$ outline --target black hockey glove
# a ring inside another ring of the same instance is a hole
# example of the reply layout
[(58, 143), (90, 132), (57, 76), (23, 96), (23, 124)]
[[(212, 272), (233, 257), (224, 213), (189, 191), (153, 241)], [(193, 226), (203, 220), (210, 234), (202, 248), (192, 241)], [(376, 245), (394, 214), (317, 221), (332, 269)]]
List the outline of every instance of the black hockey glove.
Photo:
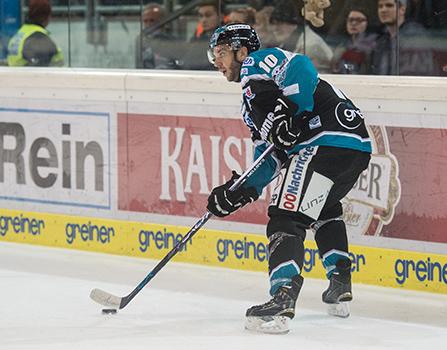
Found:
[(245, 205), (258, 199), (259, 195), (254, 187), (246, 188), (241, 186), (233, 191), (228, 190), (240, 176), (234, 171), (231, 179), (224, 184), (213, 189), (208, 199), (207, 209), (214, 215), (220, 217), (224, 217), (232, 213)]
[(273, 111), (268, 114), (261, 128), (261, 135), (266, 138), (266, 140), (274, 144), (276, 148), (284, 150), (289, 150), (293, 148), (297, 141), (300, 131), (296, 124), (293, 117), (295, 112), (293, 107), (288, 102), (285, 98), (279, 97), (276, 101), (277, 103)]

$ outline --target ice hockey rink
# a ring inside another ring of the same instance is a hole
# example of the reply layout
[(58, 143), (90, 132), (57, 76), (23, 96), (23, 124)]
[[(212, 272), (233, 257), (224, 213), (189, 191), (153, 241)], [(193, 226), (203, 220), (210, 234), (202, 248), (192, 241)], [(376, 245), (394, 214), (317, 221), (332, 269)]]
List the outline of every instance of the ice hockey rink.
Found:
[(267, 301), (267, 280), (264, 274), (213, 268), (170, 262), (126, 308), (115, 315), (102, 315), (101, 307), (88, 298), (91, 289), (97, 287), (118, 295), (126, 295), (141, 281), (158, 261), (10, 243), (0, 243), (0, 296), (2, 304), (0, 314), (0, 349), (46, 349), (83, 349), (146, 349), (328, 349), (445, 349), (447, 342), (447, 296), (359, 285), (354, 286), (355, 299), (351, 307), (351, 317), (344, 319), (328, 316), (324, 305), (320, 302), (321, 292), (327, 284), (324, 280), (306, 279), (297, 307), (297, 315), (290, 325), (292, 331), (285, 335), (272, 335), (252, 333), (244, 330), (244, 314), (246, 307)]

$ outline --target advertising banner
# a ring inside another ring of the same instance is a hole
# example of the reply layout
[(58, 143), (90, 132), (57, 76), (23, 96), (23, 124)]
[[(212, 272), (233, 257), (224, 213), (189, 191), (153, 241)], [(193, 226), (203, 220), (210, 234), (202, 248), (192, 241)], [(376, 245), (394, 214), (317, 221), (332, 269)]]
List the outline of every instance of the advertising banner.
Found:
[[(140, 212), (192, 216), (202, 216), (208, 195), (213, 187), (223, 183), (230, 178), (233, 169), (241, 173), (253, 161), (253, 148), (249, 133), (240, 120), (221, 118), (174, 117), (170, 116), (119, 114), (118, 119), (118, 147), (119, 209)], [(265, 198), (234, 214), (232, 221), (265, 223), (265, 212), (266, 202)]]
[[(253, 151), (249, 133), (241, 120), (235, 119), (129, 114), (118, 115), (119, 204), (117, 208), (128, 211), (186, 216), (202, 216), (208, 194), (213, 187), (224, 182), (231, 174), (232, 169), (240, 172), (252, 162)], [(368, 169), (362, 174), (354, 188), (343, 202), (345, 218), (350, 235), (382, 236), (431, 242), (447, 243), (447, 236), (443, 227), (447, 226), (447, 210), (445, 206), (447, 187), (445, 177), (447, 166), (443, 153), (447, 148), (446, 130), (402, 127), (368, 126), (373, 142), (373, 155)], [(266, 210), (269, 198), (270, 188), (259, 200), (232, 215), (231, 221), (264, 225), (267, 221)]]
[[(190, 227), (113, 220), (109, 219), (29, 212), (0, 209), (0, 241), (34, 244), (139, 257), (160, 260), (167, 255), (188, 231)], [(406, 289), (421, 290), (440, 293), (447, 293), (447, 256), (437, 254), (419, 253), (397, 250), (367, 247), (352, 245), (350, 254), (354, 282)], [(228, 232), (203, 228), (180, 249), (174, 260), (178, 261), (251, 271), (264, 271), (267, 279), (268, 242), (265, 237), (255, 234), (247, 234), (239, 232)], [(325, 273), (314, 241), (307, 241), (304, 255), (303, 276), (324, 279)]]
[(77, 207), (111, 209), (110, 154), (110, 113), (34, 109), (0, 108), (0, 199), (24, 202), (60, 205), (71, 207)]

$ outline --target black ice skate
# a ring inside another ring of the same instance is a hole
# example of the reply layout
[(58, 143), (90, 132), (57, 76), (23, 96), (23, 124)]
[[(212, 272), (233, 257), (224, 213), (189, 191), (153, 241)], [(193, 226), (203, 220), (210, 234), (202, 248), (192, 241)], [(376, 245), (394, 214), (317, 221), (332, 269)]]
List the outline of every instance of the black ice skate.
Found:
[(341, 317), (348, 317), (350, 313), (348, 304), (352, 299), (351, 276), (351, 261), (346, 259), (337, 261), (336, 270), (332, 275), (329, 281), (330, 281), (329, 287), (323, 292), (322, 299), (328, 306), (328, 313), (331, 315)]
[(297, 276), (292, 279), (291, 284), (282, 286), (276, 292), (271, 300), (263, 304), (254, 306), (250, 308), (246, 311), (246, 329), (248, 330), (267, 333), (287, 333), (289, 330), (288, 321), (294, 317), (295, 313), (295, 305), (301, 288), (303, 283), (303, 277)]

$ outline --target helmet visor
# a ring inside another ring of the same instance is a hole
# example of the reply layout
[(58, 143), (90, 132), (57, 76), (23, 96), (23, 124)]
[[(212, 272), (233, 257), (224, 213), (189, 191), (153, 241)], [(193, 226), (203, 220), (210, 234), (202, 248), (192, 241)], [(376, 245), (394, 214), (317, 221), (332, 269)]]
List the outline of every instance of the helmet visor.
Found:
[(215, 57), (214, 50), (212, 48), (208, 48), (207, 53), (208, 61), (213, 65), (215, 65), (216, 55)]
[(218, 45), (213, 47), (209, 47), (207, 51), (207, 53), (208, 59), (211, 64), (215, 65), (216, 59), (219, 58), (223, 58), (227, 55), (233, 51), (237, 51), (237, 49), (233, 49), (229, 44), (220, 44)]

